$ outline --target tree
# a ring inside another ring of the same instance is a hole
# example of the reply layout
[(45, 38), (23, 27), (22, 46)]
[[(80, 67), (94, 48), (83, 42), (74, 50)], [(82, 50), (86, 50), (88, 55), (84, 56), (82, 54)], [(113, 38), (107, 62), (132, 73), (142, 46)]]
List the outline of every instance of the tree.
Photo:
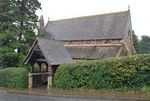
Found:
[(139, 49), (140, 49), (139, 45), (139, 41), (137, 36), (133, 30), (132, 32), (133, 41), (133, 45), (134, 47), (136, 52), (139, 53)]
[(142, 54), (146, 53), (150, 53), (150, 36), (143, 35), (142, 38), (139, 43), (140, 49), (140, 53)]
[(32, 44), (35, 39), (36, 33), (35, 35), (35, 30), (37, 30), (37, 24), (36, 24), (38, 20), (38, 16), (35, 14), (36, 10), (41, 8), (39, 3), (38, 0), (10, 0), (14, 2), (11, 2), (12, 6), (14, 9), (14, 11), (13, 11), (15, 27), (16, 27), (18, 35), (16, 36), (18, 37), (19, 45), (17, 49), (18, 49), (18, 53), (21, 53), (26, 54), (29, 48)]
[[(11, 14), (10, 10), (11, 11), (9, 4), (10, 6), (10, 4), (9, 0), (1, 0), (0, 3), (0, 67), (11, 66), (13, 66), (17, 64), (18, 61), (15, 59), (19, 57), (17, 55), (14, 51), (15, 48), (13, 44), (15, 44), (16, 40), (15, 35), (14, 36), (15, 32), (15, 31), (13, 27), (14, 27), (13, 24), (13, 18), (12, 20), (13, 16), (12, 18)], [(12, 61), (17, 61), (16, 62), (14, 62)]]
[[(36, 25), (38, 18), (39, 17), (35, 14), (36, 10), (41, 8), (39, 3), (38, 0), (1, 0), (0, 3), (0, 67), (3, 66), (14, 66), (19, 63), (20, 58), (19, 57), (23, 54), (25, 55), (32, 44), (36, 36), (35, 31), (37, 29), (37, 25)], [(18, 52), (13, 51), (15, 50), (18, 50)]]

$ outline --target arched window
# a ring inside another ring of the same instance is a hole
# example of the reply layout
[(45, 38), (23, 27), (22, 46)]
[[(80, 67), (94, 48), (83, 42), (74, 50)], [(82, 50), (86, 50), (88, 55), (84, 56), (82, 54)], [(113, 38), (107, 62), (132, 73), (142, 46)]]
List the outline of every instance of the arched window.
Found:
[(47, 67), (46, 63), (42, 63), (41, 66), (41, 72), (46, 72), (47, 71)]
[(34, 63), (34, 70), (32, 71), (36, 72), (40, 72), (40, 67), (38, 63), (36, 63), (38, 62)]

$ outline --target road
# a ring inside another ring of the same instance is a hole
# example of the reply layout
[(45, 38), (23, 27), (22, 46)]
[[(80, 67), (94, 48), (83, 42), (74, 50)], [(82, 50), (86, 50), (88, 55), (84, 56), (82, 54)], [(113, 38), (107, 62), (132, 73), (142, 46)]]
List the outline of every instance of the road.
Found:
[(19, 94), (2, 93), (1, 93), (0, 94), (0, 101), (149, 101), (147, 100), (143, 100), (139, 99), (141, 100), (136, 99), (128, 100), (130, 99), (126, 100), (128, 99), (114, 99), (100, 98), (102, 99), (98, 98), (86, 97), (81, 97), (65, 96), (49, 96), (35, 95)]

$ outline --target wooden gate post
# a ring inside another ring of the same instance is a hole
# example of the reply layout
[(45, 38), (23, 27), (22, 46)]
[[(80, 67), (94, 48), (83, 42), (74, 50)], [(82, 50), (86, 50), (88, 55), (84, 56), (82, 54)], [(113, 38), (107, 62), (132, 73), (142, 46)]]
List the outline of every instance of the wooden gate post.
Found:
[(52, 87), (53, 85), (53, 77), (49, 75), (48, 78), (48, 82), (47, 87), (48, 89)]
[(33, 77), (31, 73), (28, 74), (29, 77), (29, 81), (28, 88), (32, 88), (33, 86)]
[(48, 82), (47, 87), (48, 89), (53, 86), (54, 80), (54, 76), (56, 72), (58, 65), (54, 65), (50, 67), (48, 67), (49, 74), (48, 77)]
[(53, 83), (53, 75), (52, 77), (53, 71), (51, 66), (49, 66), (48, 69), (49, 74), (48, 75), (47, 82), (48, 80), (47, 87), (48, 89), (52, 87)]

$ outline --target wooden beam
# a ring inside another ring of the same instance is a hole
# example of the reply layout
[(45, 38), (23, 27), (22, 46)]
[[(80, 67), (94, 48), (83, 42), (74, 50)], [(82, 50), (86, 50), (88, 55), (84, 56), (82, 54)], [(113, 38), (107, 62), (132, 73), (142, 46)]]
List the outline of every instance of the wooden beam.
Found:
[[(122, 42), (125, 46), (125, 47), (127, 50), (128, 56), (131, 56), (132, 54), (130, 46), (128, 45), (128, 41), (122, 41)], [(131, 43), (130, 44), (131, 46)]]
[(118, 44), (74, 44), (70, 45), (72, 44), (68, 45), (63, 45), (66, 47), (115, 47), (122, 46), (122, 43)]
[(123, 41), (120, 42), (124, 44), (126, 49), (128, 50), (126, 51), (130, 51), (126, 41), (121, 40)]
[(51, 88), (53, 85), (54, 80), (52, 79), (54, 79), (53, 76), (53, 70), (51, 66), (49, 67), (48, 68), (49, 74), (47, 80), (48, 81), (47, 84), (47, 89)]
[(40, 72), (36, 73), (30, 73), (29, 76), (38, 75), (51, 74), (48, 72)]
[(34, 61), (46, 62), (47, 62), (46, 59), (37, 59)]
[(127, 43), (124, 43), (126, 48), (128, 52), (130, 51), (128, 47)]
[(33, 77), (30, 73), (28, 76), (29, 76), (28, 81), (28, 88), (32, 88), (33, 86)]
[(120, 56), (123, 49), (123, 47), (122, 45), (119, 49), (118, 53), (117, 53), (116, 57), (119, 57)]

